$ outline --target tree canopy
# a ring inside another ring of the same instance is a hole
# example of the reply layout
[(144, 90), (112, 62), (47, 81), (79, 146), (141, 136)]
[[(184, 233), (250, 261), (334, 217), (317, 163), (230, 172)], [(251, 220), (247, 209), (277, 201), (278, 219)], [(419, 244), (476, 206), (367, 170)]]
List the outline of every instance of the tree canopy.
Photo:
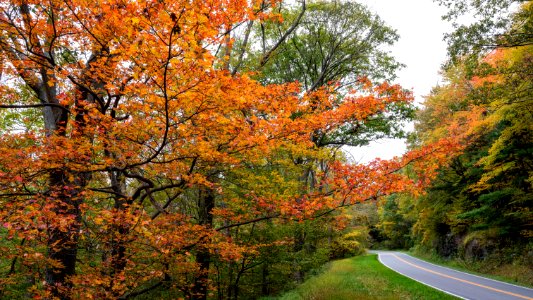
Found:
[[(449, 17), (464, 13), (470, 9), (482, 15), (480, 23), (489, 27), (469, 28), (470, 33), (480, 34), (498, 43), (486, 48), (477, 48), (479, 40), (470, 38), (461, 26), (453, 35), (464, 39), (452, 40), (450, 54), (451, 60), (442, 71), (444, 82), (434, 88), (424, 101), (424, 106), (418, 113), (412, 144), (413, 148), (433, 142), (447, 136), (457, 137), (463, 148), (451, 156), (451, 162), (440, 167), (436, 177), (421, 196), (388, 197), (381, 210), (381, 220), (376, 226), (376, 236), (385, 239), (386, 243), (398, 245), (398, 235), (408, 236), (416, 248), (446, 258), (458, 259), (474, 266), (482, 266), (481, 270), (497, 273), (507, 266), (525, 282), (531, 283), (532, 215), (532, 135), (533, 118), (531, 112), (532, 99), (531, 78), (531, 56), (532, 50), (530, 30), (533, 4), (529, 1), (438, 1), (448, 4), (451, 9)], [(513, 2), (522, 2), (505, 25), (487, 23), (495, 17), (501, 8), (511, 8)], [(398, 220), (395, 225), (411, 222), (412, 227), (390, 226), (390, 219)], [(452, 46), (460, 44), (466, 47), (461, 55)], [(398, 229), (399, 233), (391, 232), (390, 227)]]

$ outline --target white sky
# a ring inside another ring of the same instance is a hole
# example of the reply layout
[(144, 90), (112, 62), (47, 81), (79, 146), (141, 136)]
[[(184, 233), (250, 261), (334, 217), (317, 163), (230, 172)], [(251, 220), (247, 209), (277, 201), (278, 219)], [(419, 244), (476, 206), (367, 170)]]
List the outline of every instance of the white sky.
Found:
[[(398, 79), (395, 81), (405, 88), (413, 90), (417, 103), (423, 100), (422, 96), (429, 94), (431, 88), (439, 83), (439, 71), (446, 58), (446, 44), (443, 40), (444, 33), (449, 32), (453, 29), (450, 24), (440, 19), (445, 12), (445, 8), (439, 6), (431, 0), (355, 0), (366, 5), (372, 12), (377, 13), (386, 24), (397, 30), (401, 38), (390, 50), (393, 56), (400, 62), (407, 66), (398, 72)], [(367, 147), (347, 149), (355, 161), (365, 163), (377, 157), (387, 159), (403, 154), (406, 149), (404, 141), (388, 139), (374, 142)]]

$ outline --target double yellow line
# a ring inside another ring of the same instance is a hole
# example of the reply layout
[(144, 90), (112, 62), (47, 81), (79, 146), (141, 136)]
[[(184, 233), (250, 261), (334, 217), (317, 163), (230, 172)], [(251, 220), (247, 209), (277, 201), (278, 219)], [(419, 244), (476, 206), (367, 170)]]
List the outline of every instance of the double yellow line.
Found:
[(469, 284), (480, 287), (497, 292), (513, 296), (519, 298), (529, 300), (533, 300), (533, 298), (510, 292), (498, 289), (488, 286), (469, 281), (444, 274), (419, 266), (399, 257), (395, 254), (392, 254), (394, 257), (403, 262), (416, 268), (435, 274), (444, 277), (452, 279)]

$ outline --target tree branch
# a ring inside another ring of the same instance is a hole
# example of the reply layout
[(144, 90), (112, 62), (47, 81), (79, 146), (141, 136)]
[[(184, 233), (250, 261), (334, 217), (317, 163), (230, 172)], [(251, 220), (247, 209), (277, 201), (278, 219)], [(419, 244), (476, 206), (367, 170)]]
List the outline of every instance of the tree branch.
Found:
[(306, 10), (306, 0), (303, 0), (302, 5), (302, 9), (300, 13), (296, 19), (291, 26), (285, 33), (277, 42), (274, 46), (265, 53), (261, 59), (260, 63), (259, 68), (262, 68), (268, 61), (273, 53), (288, 37), (295, 30), (299, 24)]

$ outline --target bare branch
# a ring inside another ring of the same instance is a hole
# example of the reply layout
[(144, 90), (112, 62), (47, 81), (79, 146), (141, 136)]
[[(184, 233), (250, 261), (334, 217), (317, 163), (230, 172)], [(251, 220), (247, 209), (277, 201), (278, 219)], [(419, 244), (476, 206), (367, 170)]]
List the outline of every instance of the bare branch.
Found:
[(304, 0), (302, 2), (302, 8), (299, 15), (298, 16), (291, 26), (277, 42), (276, 44), (265, 53), (261, 59), (260, 63), (259, 68), (262, 68), (269, 60), (274, 51), (285, 42), (285, 41), (299, 25), (301, 20), (303, 17), (306, 10), (306, 1)]

